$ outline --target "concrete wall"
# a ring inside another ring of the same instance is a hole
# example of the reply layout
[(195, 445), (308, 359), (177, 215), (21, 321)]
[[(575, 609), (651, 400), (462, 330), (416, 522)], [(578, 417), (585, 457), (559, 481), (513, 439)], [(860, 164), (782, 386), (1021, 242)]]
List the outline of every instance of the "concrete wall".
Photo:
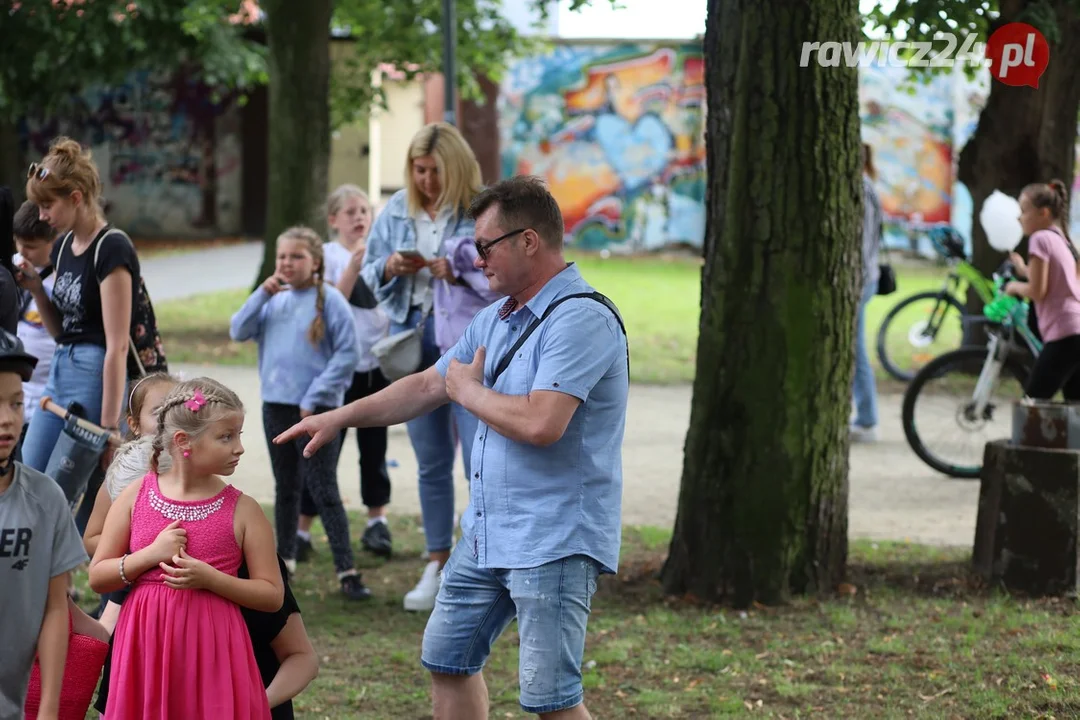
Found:
[(388, 111), (377, 113), (381, 133), (379, 180), (382, 191), (387, 194), (404, 187), (404, 169), (409, 144), (414, 136), (424, 126), (424, 87), (420, 79), (411, 82), (397, 81), (386, 81), (383, 86), (387, 96)]
[(29, 159), (38, 160), (56, 135), (67, 134), (89, 147), (101, 173), (110, 221), (136, 235), (151, 237), (186, 237), (214, 234), (230, 235), (239, 233), (241, 220), (241, 143), (238, 108), (233, 107), (219, 114), (206, 94), (171, 77), (133, 71), (125, 82), (114, 87), (89, 89), (76, 98), (77, 109), (61, 118), (26, 119), (21, 130)]

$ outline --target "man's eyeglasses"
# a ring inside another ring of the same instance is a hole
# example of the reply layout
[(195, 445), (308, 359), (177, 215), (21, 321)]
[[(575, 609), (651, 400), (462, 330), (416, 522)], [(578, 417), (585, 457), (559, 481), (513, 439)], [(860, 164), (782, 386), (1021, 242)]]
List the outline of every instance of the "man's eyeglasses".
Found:
[(35, 178), (39, 181), (43, 181), (50, 173), (50, 169), (36, 162), (30, 164), (27, 174), (27, 179)]
[(525, 232), (527, 228), (522, 228), (507, 233), (493, 240), (483, 243), (478, 240), (474, 241), (475, 247), (478, 255), (481, 260), (486, 261), (489, 250), (498, 243), (512, 236)]

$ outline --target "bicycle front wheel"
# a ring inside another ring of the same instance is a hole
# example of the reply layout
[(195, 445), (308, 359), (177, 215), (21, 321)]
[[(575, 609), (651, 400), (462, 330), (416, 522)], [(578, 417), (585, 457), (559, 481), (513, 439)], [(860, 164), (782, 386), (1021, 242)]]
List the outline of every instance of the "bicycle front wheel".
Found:
[(976, 384), (989, 360), (989, 347), (964, 347), (939, 356), (924, 366), (915, 376), (905, 392), (902, 411), (903, 429), (909, 444), (919, 458), (932, 468), (949, 476), (960, 478), (977, 478), (981, 475), (983, 454), (986, 443), (998, 439), (1011, 437), (1012, 404), (1022, 398), (1031, 365), (1018, 352), (1007, 357), (996, 378), (991, 378), (984, 395), (985, 405), (980, 408), (975, 397)]
[(948, 292), (942, 290), (918, 293), (906, 298), (890, 310), (881, 323), (877, 336), (877, 351), (881, 365), (892, 377), (904, 382), (910, 382), (918, 370), (943, 352), (959, 347), (962, 341), (964, 309), (960, 302)]

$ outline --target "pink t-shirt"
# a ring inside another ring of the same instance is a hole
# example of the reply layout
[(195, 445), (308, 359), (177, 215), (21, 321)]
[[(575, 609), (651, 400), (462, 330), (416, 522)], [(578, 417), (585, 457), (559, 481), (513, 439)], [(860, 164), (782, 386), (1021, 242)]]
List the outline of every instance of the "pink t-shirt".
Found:
[(1042, 301), (1035, 304), (1039, 328), (1045, 343), (1080, 333), (1080, 281), (1077, 277), (1077, 264), (1067, 245), (1065, 237), (1056, 230), (1045, 229), (1034, 232), (1029, 238), (1029, 257), (1039, 257), (1048, 264), (1048, 289)]

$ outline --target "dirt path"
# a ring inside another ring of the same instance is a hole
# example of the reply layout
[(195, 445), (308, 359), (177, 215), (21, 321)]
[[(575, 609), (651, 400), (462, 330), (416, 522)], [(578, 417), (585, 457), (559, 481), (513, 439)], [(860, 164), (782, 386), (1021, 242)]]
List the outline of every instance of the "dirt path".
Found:
[[(900, 395), (880, 397), (881, 437), (877, 444), (852, 446), (849, 530), (851, 538), (891, 539), (945, 545), (970, 545), (973, 539), (978, 482), (952, 480), (933, 472), (914, 456), (905, 442), (900, 424)], [(623, 518), (626, 523), (670, 527), (674, 523), (681, 472), (682, 450), (689, 419), (691, 391), (688, 386), (666, 387), (636, 386), (632, 388), (623, 453), (624, 473)], [(247, 452), (236, 475), (237, 486), (263, 502), (273, 502), (274, 489), (261, 422), (257, 372), (253, 368), (176, 366), (185, 378), (208, 374), (236, 390), (249, 408), (245, 434)], [(393, 487), (392, 513), (419, 514), (415, 461), (404, 426), (391, 427), (388, 456)], [(356, 441), (349, 434), (340, 466), (339, 482), (347, 507), (360, 508)], [(459, 512), (467, 504), (467, 490), (459, 459), (457, 467), (456, 502)]]

